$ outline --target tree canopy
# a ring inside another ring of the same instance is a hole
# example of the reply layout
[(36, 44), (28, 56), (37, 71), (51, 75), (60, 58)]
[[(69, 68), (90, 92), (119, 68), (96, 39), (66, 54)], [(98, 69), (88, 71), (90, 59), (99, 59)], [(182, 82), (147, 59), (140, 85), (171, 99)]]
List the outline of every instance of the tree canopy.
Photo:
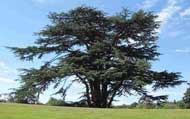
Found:
[[(157, 60), (160, 54), (157, 50), (157, 46), (156, 41), (158, 40), (157, 31), (160, 22), (156, 21), (157, 16), (151, 12), (146, 12), (142, 10), (131, 13), (126, 9), (115, 15), (110, 16), (103, 12), (94, 8), (83, 6), (81, 6), (67, 12), (55, 13), (50, 13), (49, 18), (52, 23), (36, 34), (39, 36), (34, 45), (23, 48), (15, 47), (11, 47), (11, 50), (22, 60), (32, 61), (33, 60), (41, 59), (44, 55), (49, 54), (53, 55), (52, 59), (47, 60), (40, 68), (25, 69), (23, 74), (21, 74), (21, 89), (28, 86), (28, 90), (35, 88), (34, 93), (41, 93), (47, 89), (52, 84), (54, 84), (56, 88), (67, 80), (72, 80), (69, 82), (80, 82), (79, 85), (83, 84), (85, 91), (81, 96), (82, 100), (86, 101), (89, 107), (96, 107), (107, 108), (111, 107), (113, 101), (116, 96), (137, 94), (142, 95), (148, 95), (148, 92), (146, 88), (147, 85), (151, 85), (153, 90), (171, 87), (181, 84), (183, 81), (179, 80), (181, 74), (177, 72), (159, 71), (155, 71), (151, 69), (151, 62)], [(62, 92), (64, 92), (62, 87)]]

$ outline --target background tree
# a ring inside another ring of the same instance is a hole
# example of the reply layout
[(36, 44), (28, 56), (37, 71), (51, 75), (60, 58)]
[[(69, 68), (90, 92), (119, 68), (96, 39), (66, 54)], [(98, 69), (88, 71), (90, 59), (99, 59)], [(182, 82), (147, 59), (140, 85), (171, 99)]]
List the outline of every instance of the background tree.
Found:
[(65, 106), (66, 105), (64, 101), (65, 100), (60, 99), (56, 99), (51, 97), (47, 103), (47, 105), (54, 106)]
[(153, 108), (160, 108), (163, 103), (166, 102), (167, 98), (168, 99), (167, 95), (158, 96), (146, 95), (146, 94), (142, 96), (139, 100), (139, 107), (146, 108), (150, 108), (148, 109)]
[[(86, 89), (81, 97), (88, 103), (89, 107), (111, 107), (113, 101), (116, 96), (137, 94), (144, 95), (148, 93), (145, 86), (152, 85), (153, 90), (165, 88), (178, 85), (183, 82), (179, 80), (180, 74), (178, 73), (170, 73), (166, 71), (159, 72), (151, 70), (151, 62), (156, 60), (160, 54), (157, 51), (157, 47), (156, 42), (158, 38), (155, 31), (159, 28), (159, 22), (156, 21), (157, 16), (150, 12), (138, 11), (131, 14), (125, 9), (116, 15), (110, 16), (99, 10), (89, 7), (82, 6), (68, 12), (56, 13), (52, 13), (48, 16), (52, 24), (48, 25), (38, 33), (39, 37), (35, 43), (36, 45), (23, 48), (12, 47), (13, 52), (22, 60), (27, 60), (29, 61), (34, 60), (35, 57), (40, 59), (46, 54), (54, 55), (54, 57), (48, 61), (39, 68), (35, 68), (24, 70), (24, 74), (21, 76), (22, 88), (25, 86), (30, 87), (35, 87), (40, 93), (47, 89), (50, 84), (55, 84), (55, 88), (62, 84), (61, 82), (68, 79), (73, 80), (70, 82), (80, 82)], [(72, 76), (74, 78), (67, 78)]]
[(15, 102), (15, 100), (14, 96), (9, 93), (2, 93), (4, 94), (0, 94), (0, 102), (7, 102), (11, 103)]
[(184, 94), (183, 100), (186, 106), (186, 108), (190, 108), (190, 83), (188, 83), (188, 87), (189, 86)]

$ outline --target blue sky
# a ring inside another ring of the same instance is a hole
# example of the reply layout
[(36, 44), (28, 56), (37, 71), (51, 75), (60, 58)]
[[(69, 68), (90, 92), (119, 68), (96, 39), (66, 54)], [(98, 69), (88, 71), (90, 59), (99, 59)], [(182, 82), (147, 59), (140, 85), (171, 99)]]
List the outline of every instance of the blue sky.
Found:
[[(148, 11), (152, 11), (160, 17), (156, 20), (162, 21), (161, 27), (158, 31), (159, 39), (158, 43), (160, 47), (158, 49), (162, 54), (159, 59), (159, 60), (153, 63), (153, 69), (159, 71), (167, 69), (169, 71), (181, 72), (183, 77), (182, 79), (188, 81), (190, 80), (190, 32), (190, 0), (68, 0), (5, 0), (1, 0), (0, 9), (0, 93), (5, 93), (11, 91), (7, 89), (13, 88), (19, 86), (18, 82), (15, 82), (14, 79), (17, 79), (19, 73), (17, 69), (24, 68), (34, 67), (38, 67), (44, 60), (43, 59), (38, 61), (30, 62), (26, 62), (20, 61), (8, 50), (3, 47), (6, 46), (13, 46), (24, 47), (32, 44), (37, 37), (33, 33), (37, 32), (49, 23), (47, 16), (49, 12), (54, 12), (67, 11), (78, 6), (83, 5), (91, 6), (103, 10), (108, 14), (113, 14), (120, 11), (123, 8), (127, 8), (132, 11), (143, 9)], [(178, 100), (182, 98), (184, 91), (187, 89), (186, 85), (182, 85), (175, 88), (171, 88), (150, 93), (157, 95), (162, 94), (168, 94), (170, 101), (174, 100)], [(70, 89), (68, 95), (67, 100), (74, 100), (78, 99), (78, 95), (81, 87), (76, 84)], [(137, 96), (131, 96), (127, 97), (122, 97), (117, 99), (121, 101), (114, 103), (117, 104), (128, 104), (135, 101), (140, 97)], [(43, 94), (40, 99), (42, 102), (46, 102), (49, 98), (50, 94), (54, 92), (51, 88)]]

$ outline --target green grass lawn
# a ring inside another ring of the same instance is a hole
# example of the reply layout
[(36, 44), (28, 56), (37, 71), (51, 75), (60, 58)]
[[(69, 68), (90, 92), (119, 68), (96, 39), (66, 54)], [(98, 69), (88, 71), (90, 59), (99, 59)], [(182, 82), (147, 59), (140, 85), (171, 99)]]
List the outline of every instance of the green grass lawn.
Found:
[(42, 106), (30, 105), (10, 104), (1, 104), (0, 102), (0, 119), (190, 119), (190, 110), (165, 110), (167, 109), (159, 110), (154, 110), (134, 109), (98, 109), (80, 108), (60, 107)]

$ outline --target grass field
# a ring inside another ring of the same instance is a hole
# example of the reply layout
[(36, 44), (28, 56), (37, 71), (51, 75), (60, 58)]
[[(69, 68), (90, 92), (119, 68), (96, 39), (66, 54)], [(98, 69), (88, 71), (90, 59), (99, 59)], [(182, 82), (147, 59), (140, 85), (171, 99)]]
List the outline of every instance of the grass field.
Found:
[(41, 106), (29, 105), (9, 104), (0, 104), (0, 119), (190, 119), (190, 110), (165, 110), (167, 109), (159, 110), (149, 110), (123, 109), (96, 109), (80, 108), (60, 107)]

